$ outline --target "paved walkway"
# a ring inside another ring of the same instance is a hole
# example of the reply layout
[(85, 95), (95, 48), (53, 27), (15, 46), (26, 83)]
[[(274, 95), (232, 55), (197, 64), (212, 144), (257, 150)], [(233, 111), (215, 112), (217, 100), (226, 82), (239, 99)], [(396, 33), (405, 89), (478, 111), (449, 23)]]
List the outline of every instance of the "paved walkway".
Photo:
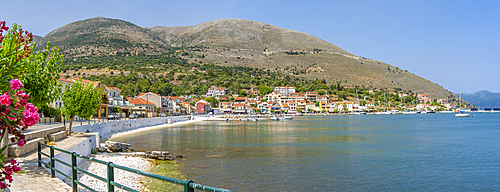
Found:
[[(50, 178), (50, 172), (46, 170), (42, 167), (38, 167), (37, 160), (38, 156), (36, 151), (24, 155), (16, 159), (20, 165), (22, 171), (13, 175), (13, 182), (9, 188), (13, 192), (21, 191), (26, 192), (41, 192), (50, 191), (59, 192), (72, 191), (72, 187), (57, 178)], [(87, 137), (76, 134), (61, 140), (56, 142), (55, 147), (62, 149), (67, 149), (84, 140)], [(50, 152), (49, 148), (41, 149), (45, 154), (49, 154)], [(47, 158), (42, 155), (42, 160)], [(55, 151), (55, 155), (60, 152)]]

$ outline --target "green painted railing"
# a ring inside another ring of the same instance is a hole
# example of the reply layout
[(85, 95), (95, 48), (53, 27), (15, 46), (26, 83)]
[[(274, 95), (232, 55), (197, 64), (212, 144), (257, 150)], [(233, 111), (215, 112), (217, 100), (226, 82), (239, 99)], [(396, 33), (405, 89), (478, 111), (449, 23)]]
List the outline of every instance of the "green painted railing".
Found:
[[(197, 184), (190, 180), (181, 180), (167, 177), (146, 172), (114, 164), (111, 162), (107, 162), (88, 157), (72, 152), (67, 151), (50, 146), (39, 142), (38, 145), (38, 165), (40, 168), (43, 163), (47, 168), (50, 167), (51, 177), (55, 177), (55, 172), (56, 172), (71, 180), (72, 184), (73, 191), (77, 191), (78, 184), (79, 185), (91, 191), (96, 192), (95, 190), (77, 180), (77, 171), (78, 171), (107, 183), (108, 187), (108, 192), (113, 192), (115, 186), (121, 189), (128, 191), (138, 191), (118, 183), (114, 182), (114, 168), (115, 168), (138, 174), (144, 176), (184, 186), (184, 191), (189, 192), (194, 192), (194, 189), (205, 191), (220, 192), (229, 192), (229, 190)], [(77, 157), (85, 159), (102, 164), (107, 166), (107, 179), (94, 174), (86, 171), (77, 167)], [(54, 150), (55, 150), (71, 155), (71, 164), (65, 162), (61, 160), (54, 157)], [(65, 174), (55, 168), (55, 161), (60, 163), (71, 168), (72, 172), (71, 177)], [(49, 155), (42, 152), (42, 146), (50, 148), (50, 153)], [(42, 155), (47, 157), (51, 160), (48, 164), (42, 161)]]

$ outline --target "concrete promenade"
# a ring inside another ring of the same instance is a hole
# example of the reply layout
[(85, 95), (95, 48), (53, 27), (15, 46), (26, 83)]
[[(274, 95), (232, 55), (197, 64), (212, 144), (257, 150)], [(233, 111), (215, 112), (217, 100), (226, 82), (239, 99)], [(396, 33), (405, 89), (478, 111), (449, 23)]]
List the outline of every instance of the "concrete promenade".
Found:
[[(13, 192), (18, 191), (29, 192), (34, 191), (38, 192), (53, 191), (58, 192), (67, 191), (71, 191), (72, 189), (69, 185), (57, 178), (58, 177), (52, 178), (50, 176), (50, 172), (43, 167), (39, 167), (37, 162), (38, 156), (36, 151), (35, 151), (14, 159), (18, 162), (22, 171), (13, 175), (13, 182), (9, 188), (9, 190)], [(56, 142), (55, 147), (63, 149), (67, 149), (87, 138), (76, 135), (74, 136), (70, 136), (66, 138)], [(41, 151), (47, 154), (50, 154), (50, 150), (46, 148)], [(55, 154), (61, 153), (59, 152), (55, 151)], [(42, 159), (47, 159), (47, 157), (42, 157)]]
[[(53, 191), (57, 192), (62, 191), (72, 191), (72, 187), (57, 177), (53, 178), (50, 177), (50, 172), (43, 167), (38, 167), (38, 162), (37, 164), (38, 156), (37, 151), (33, 151), (14, 159), (19, 163), (19, 164), (22, 171), (13, 175), (13, 182), (7, 191), (17, 191), (36, 192)], [(56, 142), (54, 146), (55, 147), (65, 150), (77, 145), (88, 138), (87, 137), (77, 133), (74, 134)], [(161, 127), (168, 124), (161, 124), (163, 118), (153, 118), (149, 119), (135, 119), (132, 121), (142, 121), (144, 120), (149, 121), (154, 120), (159, 122), (150, 122), (153, 124), (157, 124), (157, 126), (151, 126), (150, 123), (137, 123), (137, 128), (150, 129), (154, 127)], [(63, 125), (63, 123), (54, 123), (52, 124), (42, 124), (31, 127), (25, 133), (42, 130)], [(94, 126), (94, 122), (93, 119), (89, 125), (88, 121), (78, 122), (73, 122), (76, 130), (80, 127)], [(185, 119), (190, 116), (178, 116), (168, 119), (175, 119), (182, 122), (179, 122), (168, 125), (172, 126), (197, 121), (180, 121)], [(117, 129), (119, 130), (109, 131), (110, 135), (119, 135), (132, 130), (124, 129)], [(104, 120), (109, 125), (104, 127), (107, 127), (116, 124), (119, 122), (130, 121), (127, 119), (123, 119), (119, 121), (113, 120), (108, 121)], [(49, 148), (45, 148), (41, 150), (46, 154), (50, 154)], [(60, 171), (61, 167), (56, 162), (56, 166)], [(101, 119), (101, 123), (96, 124), (102, 126), (104, 122)], [(42, 155), (42, 160), (48, 159)], [(56, 157), (60, 152), (55, 151)], [(66, 121), (66, 127), (70, 123)], [(99, 132), (100, 127), (95, 131)], [(131, 124), (134, 126), (135, 122)], [(55, 174), (60, 177), (58, 173)]]

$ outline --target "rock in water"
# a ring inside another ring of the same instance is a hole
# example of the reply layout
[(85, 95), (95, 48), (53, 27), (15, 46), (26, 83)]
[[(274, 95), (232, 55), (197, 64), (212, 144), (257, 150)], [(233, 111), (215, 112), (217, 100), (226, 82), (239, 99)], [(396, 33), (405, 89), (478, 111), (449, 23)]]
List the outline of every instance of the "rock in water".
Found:
[(127, 143), (116, 142), (112, 141), (106, 141), (106, 145), (108, 149), (114, 152), (124, 152), (129, 150), (131, 145)]

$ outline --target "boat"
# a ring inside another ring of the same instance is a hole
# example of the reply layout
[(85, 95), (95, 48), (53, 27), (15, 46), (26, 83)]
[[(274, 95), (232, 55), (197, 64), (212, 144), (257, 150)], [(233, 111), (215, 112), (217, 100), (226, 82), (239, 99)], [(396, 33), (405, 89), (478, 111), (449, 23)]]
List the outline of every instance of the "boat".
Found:
[(460, 113), (456, 113), (455, 116), (456, 117), (468, 117), (471, 115), (468, 113), (463, 112), (465, 111), (460, 111)]
[[(455, 115), (455, 117), (469, 117), (470, 115), (470, 114), (465, 112), (465, 111), (460, 110), (458, 114), (457, 112)], [(459, 101), (457, 102), (460, 102), (461, 98), (461, 90), (460, 92)]]
[(285, 120), (293, 120), (294, 117), (290, 115), (285, 115), (285, 117), (284, 115), (282, 119)]
[(404, 111), (403, 114), (417, 114), (417, 112), (415, 111)]
[(279, 121), (280, 119), (278, 117), (274, 116), (273, 115), (270, 119), (273, 121)]

